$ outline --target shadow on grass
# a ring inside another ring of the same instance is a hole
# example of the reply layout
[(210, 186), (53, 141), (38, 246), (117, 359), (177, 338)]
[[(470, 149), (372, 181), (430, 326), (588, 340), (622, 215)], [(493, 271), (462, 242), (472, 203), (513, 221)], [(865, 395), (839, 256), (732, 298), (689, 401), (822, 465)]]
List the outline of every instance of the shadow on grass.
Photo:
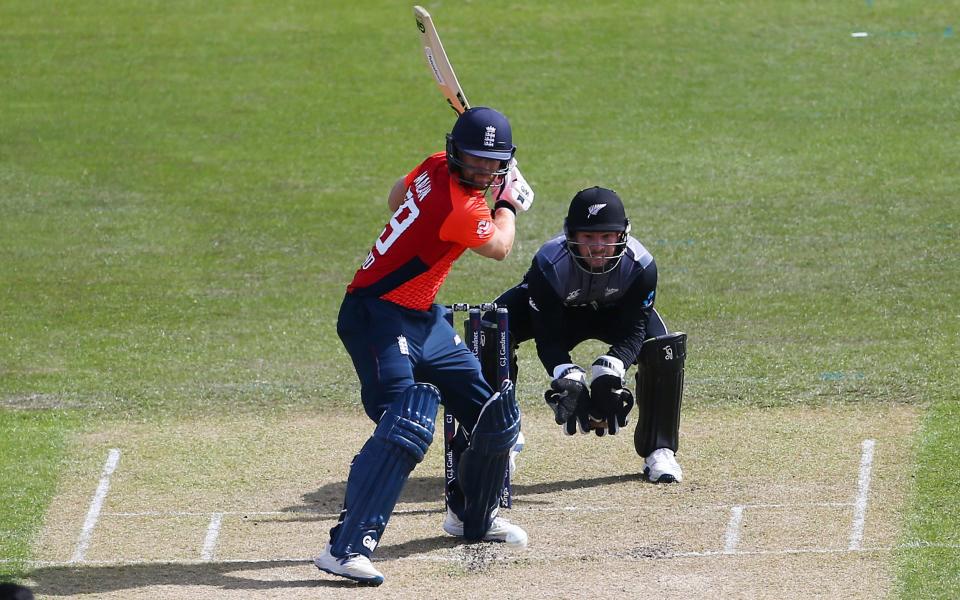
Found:
[[(362, 586), (354, 582), (320, 573), (309, 559), (280, 559), (244, 562), (211, 562), (184, 564), (159, 562), (129, 565), (79, 565), (47, 567), (34, 570), (29, 574), (34, 592), (40, 596), (61, 597), (89, 594), (97, 595), (157, 586), (199, 586), (224, 590), (243, 590), (248, 591), (311, 588), (357, 588)], [(466, 544), (462, 540), (444, 535), (413, 540), (400, 544), (383, 546), (378, 550), (375, 560), (394, 560), (399, 558), (446, 548), (452, 548)], [(303, 569), (293, 578), (267, 579), (257, 576), (256, 572), (280, 568), (292, 568)]]
[[(247, 562), (208, 562), (184, 564), (159, 562), (127, 565), (79, 565), (44, 567), (30, 572), (37, 595), (56, 597), (89, 594), (96, 595), (162, 585), (199, 586), (224, 590), (276, 590), (302, 588), (344, 588), (358, 587), (354, 582), (330, 578), (318, 572), (308, 559), (279, 559)], [(641, 474), (627, 474), (514, 486), (514, 506), (554, 504), (549, 500), (529, 497), (550, 493), (603, 486), (643, 480)], [(440, 535), (379, 547), (375, 560), (392, 560), (464, 545), (464, 540), (444, 535)], [(338, 512), (345, 488), (345, 481), (323, 486), (315, 492), (304, 495), (304, 504), (281, 509), (293, 513), (305, 511)], [(407, 483), (401, 501), (411, 503), (436, 501), (436, 508), (422, 509), (424, 513), (442, 511), (442, 477), (412, 477)], [(302, 574), (293, 578), (275, 579), (258, 576), (257, 572), (281, 568), (303, 568)], [(321, 518), (303, 515), (303, 520), (312, 521)]]
[[(39, 595), (52, 597), (91, 594), (96, 595), (155, 586), (202, 586), (226, 590), (275, 590), (297, 588), (356, 587), (355, 583), (345, 580), (323, 579), (311, 562), (296, 560), (270, 560), (244, 563), (216, 562), (189, 564), (156, 563), (129, 565), (101, 566), (84, 565), (41, 568), (33, 571), (30, 576), (34, 583), (34, 592)], [(303, 577), (294, 579), (270, 580), (256, 578), (255, 571), (290, 567), (303, 567)]]
[[(547, 482), (527, 485), (513, 484), (514, 504), (518, 506), (529, 505), (548, 505), (549, 501), (529, 497), (558, 492), (605, 486), (634, 481), (645, 481), (640, 473)], [(279, 510), (292, 513), (305, 512), (339, 513), (346, 489), (346, 481), (324, 485), (314, 492), (304, 494), (302, 504), (286, 507)], [(401, 496), (399, 503), (420, 503), (437, 502), (439, 511), (443, 500), (444, 481), (442, 477), (432, 476), (421, 477), (413, 476), (408, 479)], [(427, 509), (421, 512), (434, 512)]]

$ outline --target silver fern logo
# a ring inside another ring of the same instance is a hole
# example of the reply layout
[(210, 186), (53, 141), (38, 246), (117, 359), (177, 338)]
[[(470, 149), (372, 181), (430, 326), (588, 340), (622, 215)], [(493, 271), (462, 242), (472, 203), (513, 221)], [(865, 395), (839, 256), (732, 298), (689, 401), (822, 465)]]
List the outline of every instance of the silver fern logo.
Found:
[(588, 219), (596, 215), (608, 204), (604, 203), (599, 203), (589, 206), (587, 210), (588, 212)]

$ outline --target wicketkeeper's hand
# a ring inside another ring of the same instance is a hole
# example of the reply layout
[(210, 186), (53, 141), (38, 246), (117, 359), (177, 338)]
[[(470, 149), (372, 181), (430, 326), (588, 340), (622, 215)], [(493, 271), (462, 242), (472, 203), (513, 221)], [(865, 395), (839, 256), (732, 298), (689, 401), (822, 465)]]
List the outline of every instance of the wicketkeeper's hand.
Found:
[(563, 428), (564, 434), (573, 435), (577, 430), (579, 424), (581, 432), (586, 433), (589, 429), (587, 422), (587, 414), (590, 401), (584, 369), (572, 364), (562, 364), (554, 369), (554, 378), (551, 382), (550, 387), (544, 394), (545, 400), (555, 414), (555, 422)]
[(598, 358), (592, 365), (592, 379), (590, 393), (593, 417), (591, 425), (598, 436), (602, 436), (607, 433), (615, 436), (618, 432), (620, 427), (626, 426), (628, 415), (634, 405), (634, 399), (632, 393), (624, 387), (623, 378), (625, 371), (622, 361), (612, 356), (605, 355)]
[(519, 213), (528, 210), (532, 204), (534, 199), (534, 192), (520, 172), (515, 159), (511, 159), (509, 165), (509, 169), (507, 173), (504, 177), (504, 181), (497, 196), (496, 200), (504, 200), (510, 203)]

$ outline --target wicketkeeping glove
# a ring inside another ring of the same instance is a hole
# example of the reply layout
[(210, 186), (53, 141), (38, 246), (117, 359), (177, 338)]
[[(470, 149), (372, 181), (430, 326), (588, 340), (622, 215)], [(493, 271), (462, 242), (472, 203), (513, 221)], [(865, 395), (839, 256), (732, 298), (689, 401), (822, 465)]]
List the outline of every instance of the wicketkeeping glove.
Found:
[(623, 386), (623, 378), (625, 371), (622, 361), (613, 356), (605, 355), (598, 358), (592, 365), (592, 379), (590, 393), (592, 408), (592, 412), (601, 418), (594, 420), (593, 427), (599, 437), (607, 433), (615, 436), (621, 427), (627, 426), (627, 417), (634, 404), (633, 394)]
[(504, 177), (504, 182), (495, 200), (505, 200), (515, 207), (518, 212), (525, 211), (529, 209), (533, 202), (535, 194), (519, 170), (515, 159), (511, 159), (509, 165), (509, 169), (507, 173)]
[(581, 432), (586, 433), (589, 429), (587, 422), (587, 414), (590, 401), (584, 369), (572, 364), (562, 364), (554, 369), (554, 378), (551, 382), (550, 387), (544, 394), (545, 400), (554, 412), (556, 423), (562, 427), (565, 434), (572, 435), (577, 431), (579, 424)]

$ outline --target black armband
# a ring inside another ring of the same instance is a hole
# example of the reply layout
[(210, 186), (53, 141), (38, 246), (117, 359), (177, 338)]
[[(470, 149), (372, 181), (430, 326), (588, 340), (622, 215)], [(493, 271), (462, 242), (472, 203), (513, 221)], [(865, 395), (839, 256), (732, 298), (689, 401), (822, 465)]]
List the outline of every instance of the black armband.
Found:
[(506, 200), (496, 200), (494, 207), (494, 214), (498, 208), (505, 208), (513, 212), (516, 216), (517, 211), (513, 204)]

